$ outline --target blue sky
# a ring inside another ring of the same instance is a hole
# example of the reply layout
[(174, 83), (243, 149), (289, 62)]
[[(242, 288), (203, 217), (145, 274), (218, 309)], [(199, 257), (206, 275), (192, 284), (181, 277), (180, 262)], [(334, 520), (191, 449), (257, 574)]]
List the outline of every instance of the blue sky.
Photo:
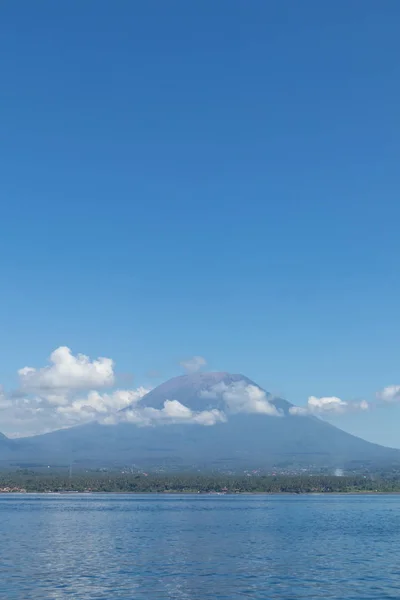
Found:
[[(208, 369), (242, 372), (260, 384), (300, 405), (310, 396), (337, 396), (349, 401), (372, 400), (384, 386), (400, 384), (399, 319), (400, 274), (399, 185), (400, 4), (396, 1), (296, 1), (145, 2), (32, 2), (4, 3), (0, 9), (1, 115), (1, 271), (3, 284), (0, 299), (1, 381), (7, 390), (16, 386), (16, 370), (27, 365), (41, 368), (54, 348), (65, 346), (93, 357), (113, 357), (118, 374), (133, 373), (137, 385), (150, 385), (149, 371), (159, 371), (161, 380), (180, 372), (179, 362), (194, 355), (206, 357)], [(400, 447), (399, 410), (393, 406), (338, 418), (335, 423), (366, 438)]]

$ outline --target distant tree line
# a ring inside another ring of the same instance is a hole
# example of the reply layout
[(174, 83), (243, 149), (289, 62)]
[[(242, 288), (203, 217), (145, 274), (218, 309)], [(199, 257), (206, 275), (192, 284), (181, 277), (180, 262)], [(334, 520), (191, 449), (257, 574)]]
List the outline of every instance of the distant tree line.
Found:
[(341, 477), (320, 475), (312, 476), (308, 475), (292, 476), (281, 475), (275, 476), (235, 476), (196, 474), (139, 474), (82, 472), (71, 477), (53, 473), (39, 474), (23, 470), (12, 473), (0, 473), (0, 491), (11, 489), (22, 489), (28, 492), (103, 492), (126, 493), (285, 493), (325, 493), (400, 492), (400, 478), (389, 479), (373, 478), (358, 476), (345, 476)]

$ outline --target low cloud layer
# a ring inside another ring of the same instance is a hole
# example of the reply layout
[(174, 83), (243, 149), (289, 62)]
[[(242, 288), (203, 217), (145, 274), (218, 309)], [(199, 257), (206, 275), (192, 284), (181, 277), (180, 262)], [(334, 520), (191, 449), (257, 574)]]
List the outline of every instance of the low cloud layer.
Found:
[(316, 415), (340, 415), (350, 412), (367, 411), (370, 405), (364, 400), (357, 402), (348, 402), (336, 397), (320, 397), (310, 396), (305, 407), (294, 406), (289, 409), (290, 414), (299, 416)]

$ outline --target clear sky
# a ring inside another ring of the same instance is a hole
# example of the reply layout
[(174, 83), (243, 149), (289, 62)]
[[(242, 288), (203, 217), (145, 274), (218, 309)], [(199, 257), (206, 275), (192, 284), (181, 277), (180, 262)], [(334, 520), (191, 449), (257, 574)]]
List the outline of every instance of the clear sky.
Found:
[[(23, 366), (43, 367), (53, 349), (67, 345), (75, 353), (112, 358), (121, 377), (133, 373), (135, 385), (152, 385), (150, 373), (159, 372), (159, 381), (180, 372), (179, 362), (194, 355), (204, 357), (210, 370), (242, 372), (269, 390), (303, 406), (309, 396), (337, 396), (346, 401), (374, 400), (377, 390), (400, 383), (400, 200), (400, 3), (396, 0), (340, 0), (333, 2), (285, 0), (132, 1), (23, 0), (0, 4), (1, 132), (0, 136), (1, 256), (2, 293), (0, 297), (1, 381), (7, 391), (17, 386), (16, 371)], [(340, 417), (335, 423), (366, 438), (400, 447), (399, 408), (393, 406)]]

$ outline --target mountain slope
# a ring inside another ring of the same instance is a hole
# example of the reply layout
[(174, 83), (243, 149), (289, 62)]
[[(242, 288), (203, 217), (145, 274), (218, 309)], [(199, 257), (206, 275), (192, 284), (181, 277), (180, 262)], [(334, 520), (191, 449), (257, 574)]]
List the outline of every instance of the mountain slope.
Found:
[[(229, 468), (234, 469), (268, 467), (283, 465), (342, 467), (358, 461), (375, 465), (400, 463), (400, 451), (382, 447), (351, 435), (315, 417), (289, 415), (290, 402), (266, 394), (266, 398), (283, 414), (279, 417), (262, 414), (229, 414), (227, 421), (209, 427), (193, 424), (175, 424), (140, 427), (125, 421), (113, 426), (106, 426), (95, 423), (58, 431), (35, 437), (15, 440), (18, 450), (12, 452), (14, 459), (60, 463), (76, 462), (81, 464), (110, 465), (136, 464), (143, 466), (155, 465), (178, 468)], [(216, 385), (228, 390), (232, 385), (257, 386), (245, 376), (226, 373), (197, 373), (169, 380), (148, 393), (141, 401), (141, 406), (161, 411), (166, 400), (176, 400), (193, 411), (201, 411), (213, 409), (226, 409), (221, 395), (212, 393)], [(127, 408), (120, 412), (122, 421), (125, 417)]]
[(4, 434), (0, 433), (0, 467), (6, 461), (10, 458), (18, 457), (18, 449), (19, 451), (18, 445), (15, 440), (7, 438)]

